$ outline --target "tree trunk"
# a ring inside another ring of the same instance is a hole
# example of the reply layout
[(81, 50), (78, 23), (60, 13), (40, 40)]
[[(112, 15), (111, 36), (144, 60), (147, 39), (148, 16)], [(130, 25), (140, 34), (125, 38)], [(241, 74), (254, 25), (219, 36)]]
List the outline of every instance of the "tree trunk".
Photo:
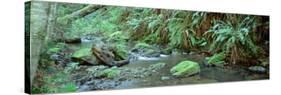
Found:
[(79, 10), (65, 16), (58, 19), (60, 23), (65, 24), (69, 24), (71, 21), (81, 17), (83, 17), (99, 9), (103, 7), (104, 6), (98, 5), (89, 5)]
[(55, 30), (54, 29), (55, 25), (56, 27), (56, 16), (57, 10), (56, 12), (57, 7), (57, 3), (50, 3), (49, 6), (48, 19), (47, 24), (47, 28), (45, 40), (45, 45), (48, 43), (46, 42), (53, 41), (59, 38)]
[(27, 60), (29, 60), (28, 66), (27, 68), (30, 75), (30, 85), (32, 85), (33, 80), (36, 74), (37, 69), (41, 51), (44, 41), (46, 33), (47, 28), (48, 16), (49, 7), (49, 3), (45, 2), (38, 2), (34, 1), (29, 3), (30, 5), (30, 10), (29, 8), (30, 13), (28, 14), (30, 14), (28, 18), (30, 23), (26, 23), (30, 26), (25, 28), (29, 28), (29, 31), (25, 31), (26, 33), (29, 32), (29, 38), (26, 39), (30, 39), (29, 44), (30, 42), (29, 53), (28, 51), (29, 56), (27, 57), (31, 58)]

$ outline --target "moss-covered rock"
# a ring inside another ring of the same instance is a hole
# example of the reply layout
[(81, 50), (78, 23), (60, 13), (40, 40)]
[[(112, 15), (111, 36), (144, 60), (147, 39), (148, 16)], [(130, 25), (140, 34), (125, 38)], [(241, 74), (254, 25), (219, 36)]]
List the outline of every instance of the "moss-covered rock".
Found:
[(89, 48), (83, 48), (81, 49), (80, 49), (76, 51), (72, 54), (72, 57), (79, 58), (81, 58), (87, 56), (91, 56), (91, 49)]
[(173, 76), (188, 76), (196, 74), (200, 72), (200, 67), (198, 63), (197, 62), (189, 61), (183, 61), (181, 62), (175, 66), (170, 69), (170, 73), (171, 72)]
[(95, 56), (93, 55), (92, 54), (91, 49), (89, 48), (84, 48), (80, 49), (76, 51), (72, 54), (72, 60), (73, 58), (75, 62), (76, 61), (80, 63), (81, 64), (86, 64), (84, 65), (89, 64), (87, 65), (93, 64), (97, 64), (97, 62), (95, 61), (97, 61)]
[(106, 69), (100, 72), (99, 76), (102, 77), (110, 78), (114, 78), (118, 76), (119, 76), (121, 71), (116, 67), (111, 67), (113, 68)]

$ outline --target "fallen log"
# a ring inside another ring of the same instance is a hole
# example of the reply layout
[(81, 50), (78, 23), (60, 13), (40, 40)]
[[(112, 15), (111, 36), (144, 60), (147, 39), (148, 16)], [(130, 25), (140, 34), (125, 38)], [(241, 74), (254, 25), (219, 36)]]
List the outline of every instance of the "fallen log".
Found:
[(79, 10), (65, 16), (60, 18), (58, 18), (59, 22), (63, 24), (67, 24), (72, 21), (78, 18), (83, 17), (89, 14), (90, 14), (95, 11), (103, 7), (104, 6), (98, 5), (89, 5)]
[(117, 61), (114, 60), (114, 56), (113, 53), (109, 52), (111, 51), (103, 50), (99, 49), (95, 47), (93, 47), (92, 50), (93, 55), (95, 55), (97, 59), (98, 59), (100, 63), (111, 67), (113, 66), (117, 66), (119, 67), (124, 65), (129, 64), (129, 60), (125, 60)]

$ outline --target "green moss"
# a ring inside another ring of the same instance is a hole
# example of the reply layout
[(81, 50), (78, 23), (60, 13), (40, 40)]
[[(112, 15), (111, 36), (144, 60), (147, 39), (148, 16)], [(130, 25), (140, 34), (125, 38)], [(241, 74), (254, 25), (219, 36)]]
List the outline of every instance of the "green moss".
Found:
[(183, 61), (181, 62), (172, 68), (170, 71), (172, 74), (172, 75), (177, 76), (189, 76), (200, 72), (200, 67), (198, 63), (197, 62), (189, 61)]
[(89, 48), (83, 48), (79, 50), (74, 52), (72, 55), (72, 57), (79, 58), (87, 56), (90, 56), (91, 54), (91, 49)]

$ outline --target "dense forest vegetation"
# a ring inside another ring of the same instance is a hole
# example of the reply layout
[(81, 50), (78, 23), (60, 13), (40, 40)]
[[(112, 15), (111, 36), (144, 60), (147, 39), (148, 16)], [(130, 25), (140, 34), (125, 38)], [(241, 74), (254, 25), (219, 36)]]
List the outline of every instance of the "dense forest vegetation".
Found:
[[(31, 24), (25, 27), (30, 27), (31, 35), (36, 38), (31, 38), (31, 47), (32, 51), (31, 56), (40, 56), (31, 58), (31, 64), (40, 63), (30, 69), (37, 73), (31, 74), (33, 93), (44, 93), (65, 92), (107, 89), (169, 85), (218, 82), (230, 81), (264, 79), (269, 78), (269, 17), (256, 15), (216, 13), (180, 10), (141, 8), (125, 7), (94, 5), (63, 3), (51, 3), (33, 2), (25, 7), (30, 10), (26, 11), (27, 20)], [(142, 84), (142, 80), (146, 80), (152, 84)], [(189, 68), (185, 63), (191, 64)], [(163, 82), (154, 82), (159, 80)], [(138, 65), (143, 63), (145, 65)]]

